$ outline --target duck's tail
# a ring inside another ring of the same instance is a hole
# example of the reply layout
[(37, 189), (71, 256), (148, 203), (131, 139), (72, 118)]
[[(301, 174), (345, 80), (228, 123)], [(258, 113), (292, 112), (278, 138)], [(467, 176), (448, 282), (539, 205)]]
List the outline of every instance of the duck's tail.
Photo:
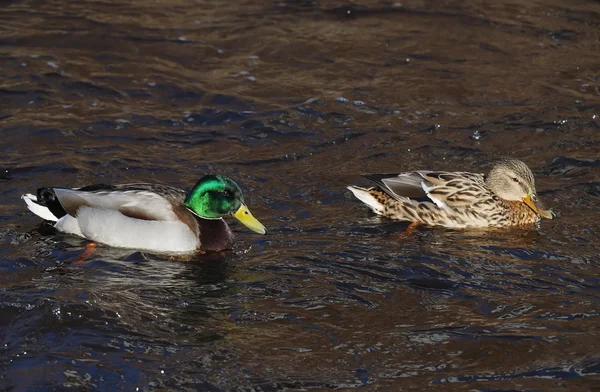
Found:
[(25, 201), (28, 209), (36, 215), (40, 217), (45, 220), (56, 222), (59, 218), (54, 215), (47, 206), (40, 204), (36, 195), (30, 194), (25, 194), (20, 197)]
[(381, 215), (385, 215), (385, 204), (391, 197), (381, 190), (375, 187), (369, 188), (363, 188), (356, 186), (348, 186), (347, 189), (349, 189), (354, 195), (356, 197), (368, 206), (371, 210), (377, 214)]
[(353, 186), (346, 187), (360, 200), (368, 206), (373, 211), (377, 214), (385, 216), (392, 219), (413, 222), (427, 223), (420, 214), (429, 215), (429, 208), (421, 203), (416, 202), (408, 198), (399, 197), (395, 198), (379, 187), (364, 188)]

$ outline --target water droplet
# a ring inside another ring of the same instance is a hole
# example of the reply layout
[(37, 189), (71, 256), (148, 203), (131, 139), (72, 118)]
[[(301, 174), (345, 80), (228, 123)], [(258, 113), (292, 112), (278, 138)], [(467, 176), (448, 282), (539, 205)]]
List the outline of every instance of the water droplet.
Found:
[(256, 80), (257, 79), (253, 76), (250, 76), (246, 79), (252, 82), (255, 82)]
[(600, 117), (598, 115), (594, 114), (592, 117), (593, 120), (597, 119)]
[(471, 136), (471, 139), (476, 140), (480, 140), (482, 137), (481, 133), (477, 130), (475, 130)]
[(337, 97), (336, 100), (337, 101), (341, 103), (348, 103), (349, 101), (349, 100), (343, 97)]
[(154, 82), (149, 82), (147, 85), (150, 87), (155, 87), (156, 85), (156, 83)]
[(361, 106), (365, 105), (365, 102), (363, 101), (358, 100), (354, 101), (351, 103), (357, 106)]
[(178, 38), (178, 41), (183, 42), (187, 41), (187, 38), (183, 36), (182, 36)]
[(223, 54), (225, 52), (221, 49), (217, 49), (217, 53), (219, 54)]
[(48, 64), (47, 65), (53, 68), (58, 68), (58, 65), (54, 62), (50, 61), (46, 63)]

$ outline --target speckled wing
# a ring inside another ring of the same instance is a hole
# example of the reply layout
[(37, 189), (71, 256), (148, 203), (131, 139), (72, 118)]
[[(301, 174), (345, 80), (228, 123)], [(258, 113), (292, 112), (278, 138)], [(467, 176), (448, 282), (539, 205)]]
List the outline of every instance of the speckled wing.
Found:
[(453, 208), (471, 206), (490, 194), (485, 184), (483, 174), (464, 172), (428, 172), (422, 171), (417, 173), (423, 178), (421, 185), (428, 198), (432, 200), (438, 207), (442, 208), (447, 206)]
[(477, 195), (487, 191), (485, 187), (484, 178), (483, 174), (462, 172), (418, 171), (391, 175), (368, 175), (366, 177), (379, 184), (385, 192), (397, 200), (405, 202), (406, 198), (413, 199), (428, 199), (435, 203), (438, 207), (442, 208), (446, 206), (456, 207), (470, 205), (476, 201)]
[(163, 185), (147, 184), (125, 184), (112, 186), (102, 185), (95, 185), (77, 189), (55, 188), (43, 188), (48, 191), (53, 192), (63, 208), (69, 215), (76, 216), (78, 209), (82, 206), (105, 209), (116, 210), (129, 217), (146, 220), (169, 221), (178, 221), (178, 215), (173, 211), (173, 206), (184, 202), (185, 196), (184, 191)]

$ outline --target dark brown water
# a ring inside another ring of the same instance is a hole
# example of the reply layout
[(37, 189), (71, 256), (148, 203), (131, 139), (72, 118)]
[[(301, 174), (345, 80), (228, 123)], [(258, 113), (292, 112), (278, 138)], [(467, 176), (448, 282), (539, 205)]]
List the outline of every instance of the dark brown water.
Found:
[[(0, 390), (213, 390), (260, 391), (361, 388), (367, 390), (590, 391), (600, 389), (600, 214), (600, 4), (596, 1), (352, 1), (202, 1), (160, 1), (130, 3), (123, 2), (3, 1), (0, 13), (0, 196)], [(83, 186), (91, 183), (158, 182), (186, 188), (207, 172), (227, 174), (240, 182), (255, 214), (271, 231), (263, 238), (232, 222), (239, 239), (233, 251), (194, 257), (191, 261), (101, 246), (85, 263), (77, 262), (87, 241), (55, 232), (24, 208), (20, 195), (44, 185)], [(359, 173), (430, 169), (486, 171), (492, 160), (507, 154), (522, 159), (534, 169), (541, 198), (559, 214), (558, 220), (544, 221), (538, 229), (488, 232), (420, 229), (405, 238), (396, 236), (406, 225), (375, 217), (344, 189), (348, 183), (364, 184)]]

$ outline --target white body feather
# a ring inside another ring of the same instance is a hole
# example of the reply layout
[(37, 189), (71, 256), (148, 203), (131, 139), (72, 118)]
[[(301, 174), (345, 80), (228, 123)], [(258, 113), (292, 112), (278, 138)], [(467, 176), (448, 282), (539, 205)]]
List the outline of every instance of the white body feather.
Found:
[(143, 249), (162, 252), (187, 252), (194, 251), (199, 245), (199, 238), (195, 236), (185, 223), (178, 221), (152, 221), (130, 218), (115, 210), (82, 207), (78, 210), (77, 219), (78, 225), (84, 237), (112, 246)]
[(83, 237), (85, 237), (82, 232), (79, 226), (79, 223), (76, 217), (73, 217), (69, 215), (65, 215), (57, 221), (54, 227), (58, 230), (65, 233), (74, 234)]

